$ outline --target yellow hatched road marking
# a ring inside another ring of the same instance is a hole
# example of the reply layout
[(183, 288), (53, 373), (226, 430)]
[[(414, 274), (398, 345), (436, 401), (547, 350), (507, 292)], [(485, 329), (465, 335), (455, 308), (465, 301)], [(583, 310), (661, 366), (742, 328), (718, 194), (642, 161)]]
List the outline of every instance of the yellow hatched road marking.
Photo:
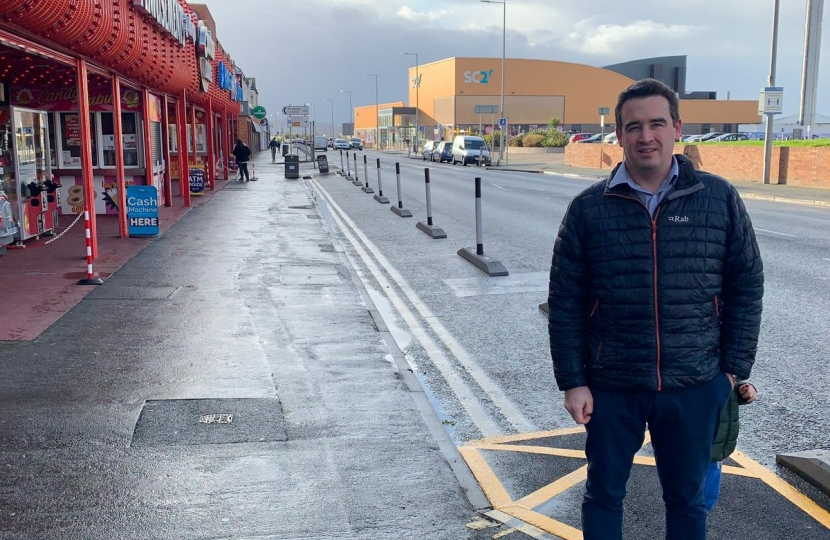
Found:
[[(565, 540), (583, 540), (582, 531), (538, 513), (533, 510), (584, 481), (587, 476), (587, 464), (526, 496), (516, 501), (512, 500), (504, 487), (479, 450), (516, 452), (586, 460), (585, 451), (579, 450), (528, 445), (505, 444), (581, 433), (585, 430), (581, 426), (557, 430), (486, 438), (470, 442), (459, 450), (493, 506), (493, 508), (546, 532), (554, 534)], [(730, 457), (741, 467), (723, 466), (722, 472), (726, 474), (759, 479), (771, 487), (826, 528), (830, 529), (830, 514), (802, 493), (772, 472), (738, 451)], [(654, 467), (656, 463), (654, 457), (635, 455), (634, 464)], [(650, 434), (646, 431), (643, 446), (651, 443)]]

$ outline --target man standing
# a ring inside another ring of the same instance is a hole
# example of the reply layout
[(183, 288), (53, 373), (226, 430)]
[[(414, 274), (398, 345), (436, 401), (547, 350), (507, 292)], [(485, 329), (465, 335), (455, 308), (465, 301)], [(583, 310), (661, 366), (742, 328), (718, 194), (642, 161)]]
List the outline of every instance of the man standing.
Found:
[(245, 181), (249, 181), (250, 179), (247, 165), (252, 153), (249, 147), (238, 137), (232, 152), (239, 168), (239, 181), (242, 182), (244, 177)]
[(276, 157), (277, 152), (279, 149), (280, 144), (277, 141), (276, 137), (273, 137), (269, 143), (269, 147), (271, 151), (272, 159), (272, 163), (275, 163)]
[(617, 138), (624, 151), (624, 161), (615, 168), (609, 178), (585, 190), (571, 202), (555, 242), (549, 285), (549, 337), (556, 380), (572, 419), (586, 427), (587, 482), (582, 511), (584, 540), (621, 540), (623, 501), (634, 455), (642, 445), (647, 424), (666, 506), (666, 538), (670, 540), (705, 540), (706, 516), (702, 491), (716, 426), (735, 380), (748, 378), (755, 359), (762, 310), (763, 268), (749, 216), (735, 188), (718, 176), (695, 170), (690, 160), (672, 153), (682, 129), (676, 92), (657, 80), (647, 79), (635, 83), (620, 94), (615, 110)]

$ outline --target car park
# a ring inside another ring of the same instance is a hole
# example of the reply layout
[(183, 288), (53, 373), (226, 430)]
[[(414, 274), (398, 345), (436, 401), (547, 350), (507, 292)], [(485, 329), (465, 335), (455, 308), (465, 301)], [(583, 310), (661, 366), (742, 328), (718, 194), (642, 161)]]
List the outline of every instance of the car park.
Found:
[(362, 150), (364, 149), (363, 142), (362, 140), (356, 137), (352, 137), (349, 141), (351, 149), (355, 149)]
[(452, 161), (453, 156), (452, 153), (452, 144), (447, 141), (440, 141), (439, 143), (432, 152), (429, 160), (433, 162), (437, 160), (439, 163)]
[(333, 144), (333, 149), (338, 150), (349, 150), (351, 147), (349, 143), (345, 140), (341, 138), (335, 138)]
[(439, 139), (434, 141), (426, 141), (423, 146), (422, 151), (422, 159), (425, 160), (430, 159), (431, 162), (433, 158), (431, 158), (433, 150), (438, 146), (441, 141)]

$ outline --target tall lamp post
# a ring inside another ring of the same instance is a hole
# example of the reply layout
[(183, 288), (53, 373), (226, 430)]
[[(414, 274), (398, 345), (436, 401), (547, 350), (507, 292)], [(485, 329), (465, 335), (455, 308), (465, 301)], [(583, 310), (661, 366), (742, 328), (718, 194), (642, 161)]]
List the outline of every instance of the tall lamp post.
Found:
[(335, 136), (334, 129), (334, 111), (333, 98), (324, 98), (324, 101), (329, 101), (331, 106), (331, 129), (330, 136), (333, 137)]
[(365, 74), (368, 76), (375, 78), (376, 107), (376, 120), (375, 141), (376, 149), (379, 150), (380, 148), (380, 140), (379, 135), (380, 131), (379, 120), (379, 111), (378, 88), (378, 74)]
[(419, 141), (419, 91), (420, 82), (419, 71), (419, 66), (418, 53), (402, 52), (401, 55), (410, 55), (415, 56), (416, 66), (416, 74), (414, 82), (416, 90), (416, 107), (415, 124), (414, 149), (414, 153), (418, 155)]
[[(341, 93), (348, 93), (349, 95), (349, 107), (352, 130), (352, 132), (348, 135), (353, 136), (354, 134), (354, 111), (352, 105), (352, 94), (350, 90), (340, 90)], [(346, 135), (345, 132), (344, 135)]]
[(312, 146), (313, 144), (313, 139), (316, 134), (316, 108), (315, 104), (311, 103), (306, 103), (306, 106), (308, 106), (312, 107)]
[[(506, 118), (505, 111), (505, 62), (506, 40), (506, 0), (480, 0), (480, 2), (489, 3), (502, 4), (503, 8), (503, 37), (502, 58), (501, 81), (501, 102), (500, 107), (501, 111), (500, 118)], [(500, 126), (500, 138), (499, 159), (498, 163), (499, 165), (504, 156), (504, 128), (507, 126)]]

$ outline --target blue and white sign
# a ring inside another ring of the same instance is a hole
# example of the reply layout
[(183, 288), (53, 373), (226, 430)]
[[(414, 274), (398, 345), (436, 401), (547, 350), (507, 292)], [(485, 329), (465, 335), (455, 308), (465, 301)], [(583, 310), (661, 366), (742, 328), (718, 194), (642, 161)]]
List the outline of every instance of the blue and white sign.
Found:
[(425, 130), (425, 126), (421, 125), (422, 126), (418, 126), (420, 127), (418, 128), (420, 132), (424, 132)]
[(499, 118), (498, 121), (498, 125), (501, 126), (506, 126), (507, 124), (507, 119), (505, 118)]
[(783, 114), (783, 87), (766, 87), (761, 90), (759, 102), (759, 114)]
[(191, 167), (188, 174), (189, 180), (189, 187), (191, 195), (204, 195), (205, 181), (205, 173), (203, 169), (196, 167)]
[(153, 237), (159, 235), (158, 194), (157, 188), (153, 186), (128, 186), (126, 190), (128, 233), (130, 237)]

